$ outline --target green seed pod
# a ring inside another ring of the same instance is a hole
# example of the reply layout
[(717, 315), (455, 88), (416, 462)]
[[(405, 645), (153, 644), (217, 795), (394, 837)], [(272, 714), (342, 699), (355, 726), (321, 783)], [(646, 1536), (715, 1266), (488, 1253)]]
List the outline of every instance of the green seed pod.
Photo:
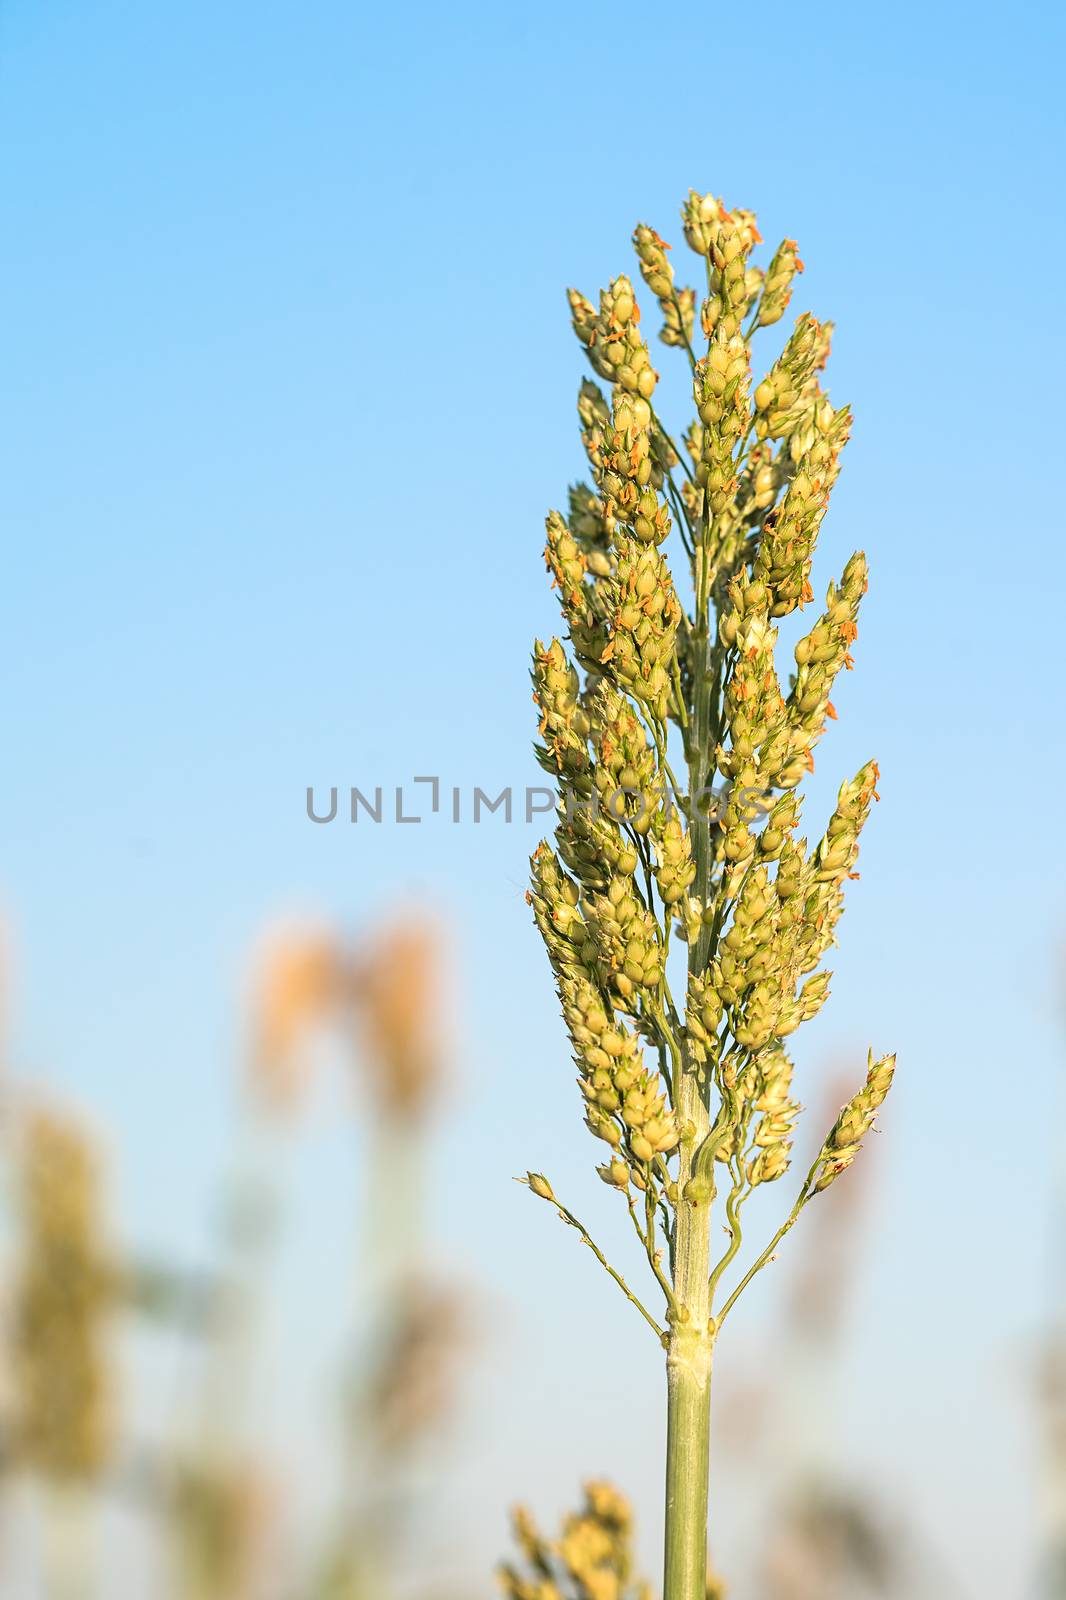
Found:
[(686, 241), (695, 253), (707, 256), (725, 206), (712, 195), (700, 196), (694, 191), (690, 191), (688, 199), (681, 212), (683, 227)]
[(767, 271), (758, 313), (758, 326), (767, 327), (780, 320), (787, 308), (791, 298), (793, 282), (796, 275), (804, 270), (804, 265), (798, 254), (798, 247), (795, 241), (786, 239), (778, 247)]
[(535, 703), (540, 713), (539, 731), (544, 744), (537, 746), (537, 756), (542, 767), (551, 772), (576, 777), (590, 773), (590, 764), (587, 741), (591, 732), (591, 721), (579, 698), (580, 685), (577, 673), (567, 659), (562, 644), (554, 638), (546, 647), (539, 640), (535, 643), (532, 673)]
[(647, 705), (660, 722), (667, 721), (671, 692), (670, 664), (675, 656), (675, 639), (682, 612), (665, 563), (654, 546), (644, 545), (620, 535), (617, 544), (617, 563), (609, 588), (611, 636), (599, 660), (623, 689)]
[(842, 1109), (823, 1146), (821, 1158), (822, 1165), (814, 1186), (814, 1192), (822, 1192), (852, 1163), (890, 1089), (895, 1067), (895, 1055), (886, 1056), (875, 1062), (870, 1051), (865, 1085)]
[(669, 247), (654, 230), (644, 224), (638, 224), (633, 236), (633, 243), (639, 259), (642, 276), (651, 291), (660, 301), (669, 298), (673, 289), (674, 275), (667, 256)]
[(610, 1164), (599, 1166), (596, 1170), (603, 1181), (610, 1186), (623, 1190), (628, 1187), (630, 1180), (630, 1169), (627, 1163), (621, 1159), (615, 1158)]
[(752, 1187), (777, 1180), (789, 1169), (789, 1159), (788, 1148), (783, 1142), (759, 1151), (748, 1166), (748, 1179)]
[(659, 813), (655, 819), (654, 838), (656, 861), (655, 875), (664, 905), (672, 905), (683, 899), (695, 876), (695, 866), (692, 860), (689, 834), (676, 814)]
[(610, 806), (603, 810), (594, 802), (579, 801), (563, 813), (555, 835), (562, 860), (585, 889), (603, 890), (614, 874), (633, 875), (639, 864), (639, 856), (631, 841), (614, 819)]
[(610, 1116), (595, 1105), (588, 1105), (585, 1121), (587, 1126), (594, 1136), (616, 1148), (622, 1143), (622, 1133)]
[(802, 399), (817, 370), (826, 363), (833, 324), (822, 324), (809, 313), (804, 313), (798, 320), (784, 350), (765, 379), (755, 388), (754, 399), (756, 411), (755, 426), (758, 438), (787, 438), (800, 422)]

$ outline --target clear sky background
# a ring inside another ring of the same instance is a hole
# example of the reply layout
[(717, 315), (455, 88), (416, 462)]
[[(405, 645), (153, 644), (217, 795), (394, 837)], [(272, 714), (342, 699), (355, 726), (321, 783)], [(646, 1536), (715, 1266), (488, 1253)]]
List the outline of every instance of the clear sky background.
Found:
[[(1063, 21), (1052, 5), (757, 6), (662, 12), (635, 6), (440, 7), (1, 0), (0, 31), (2, 669), (4, 674), (3, 907), (14, 947), (13, 1064), (89, 1104), (112, 1131), (124, 1228), (133, 1240), (194, 1255), (203, 1249), (230, 1122), (242, 974), (264, 922), (298, 910), (365, 928), (394, 905), (428, 897), (451, 928), (460, 1087), (438, 1154), (433, 1208), (440, 1250), (485, 1296), (479, 1367), (431, 1557), (483, 1595), (510, 1499), (525, 1495), (549, 1518), (590, 1471), (610, 1471), (635, 1495), (653, 1548), (662, 1446), (659, 1354), (571, 1238), (509, 1178), (539, 1166), (607, 1238), (617, 1236), (611, 1199), (596, 1178), (542, 952), (521, 896), (536, 829), (516, 823), (312, 826), (304, 817), (305, 786), (397, 784), (425, 772), (464, 789), (535, 783), (527, 663), (531, 637), (557, 626), (541, 563), (542, 517), (582, 469), (573, 403), (582, 367), (561, 291), (633, 269), (627, 238), (639, 218), (683, 245), (676, 211), (690, 185), (756, 209), (768, 244), (795, 235), (807, 265), (793, 305), (837, 320), (829, 387), (857, 416), (815, 573), (817, 591), (860, 544), (873, 571), (856, 656), (820, 756), (809, 818), (871, 753), (884, 775), (844, 922), (832, 1002), (803, 1043), (810, 1104), (827, 1063), (860, 1072), (867, 1044), (900, 1051), (846, 1347), (821, 1422), (840, 1469), (912, 1515), (968, 1593), (1024, 1600), (1035, 1572), (1039, 1442), (1032, 1402), (1037, 1345), (1051, 1305), (1062, 1131), (1064, 868), (1062, 687)], [(326, 1291), (349, 1272), (350, 1128), (321, 1109), (301, 1153), (283, 1349), (327, 1351)], [(768, 1356), (784, 1264), (754, 1291), (719, 1358), (723, 1402)], [(742, 1573), (749, 1558), (742, 1496), (732, 1475), (718, 1489), (717, 1542)]]

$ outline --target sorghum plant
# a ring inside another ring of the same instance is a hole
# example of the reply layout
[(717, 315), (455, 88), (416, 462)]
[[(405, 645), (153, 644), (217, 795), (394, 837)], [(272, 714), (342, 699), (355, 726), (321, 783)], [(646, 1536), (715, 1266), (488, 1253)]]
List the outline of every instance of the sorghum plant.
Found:
[[(501, 1563), (499, 1570), (500, 1587), (508, 1600), (653, 1600), (652, 1586), (636, 1574), (633, 1515), (629, 1502), (610, 1482), (595, 1481), (584, 1484), (584, 1501), (580, 1511), (566, 1515), (558, 1539), (544, 1538), (527, 1509), (520, 1507), (513, 1514), (513, 1532), (520, 1560)], [(725, 1600), (725, 1592), (714, 1574), (708, 1574), (704, 1600)]]
[(107, 1356), (107, 1319), (114, 1302), (114, 1271), (102, 1238), (100, 1160), (89, 1135), (74, 1118), (39, 1109), (30, 1116), (26, 1127), (21, 1188), (22, 1246), (14, 1299), (14, 1355), (18, 1408), (13, 1440), (18, 1461), (54, 1484), (90, 1483), (106, 1465), (112, 1443)]
[(17, 1116), (21, 1158), (17, 1187), (19, 1239), (10, 1321), (13, 1410), (9, 1446), (11, 1466), (34, 1475), (43, 1490), (42, 1591), (56, 1600), (74, 1600), (89, 1593), (96, 1529), (96, 1494), (113, 1459), (115, 1442), (110, 1341), (120, 1282), (105, 1237), (102, 1152), (78, 1116), (39, 1107)]
[[(704, 1600), (706, 1574), (710, 1377), (714, 1345), (739, 1296), (810, 1201), (851, 1164), (888, 1091), (895, 1061), (870, 1057), (865, 1084), (840, 1111), (779, 1230), (747, 1270), (726, 1281), (742, 1249), (742, 1211), (752, 1192), (786, 1174), (797, 1113), (788, 1038), (825, 1003), (830, 975), (819, 966), (831, 944), (878, 775), (872, 760), (841, 787), (835, 810), (813, 848), (800, 833), (800, 786), (832, 708), (830, 692), (850, 653), (867, 578), (865, 556), (856, 552), (828, 588), (824, 609), (794, 646), (795, 670), (783, 686), (775, 657), (779, 621), (813, 599), (809, 578), (815, 544), (850, 426), (850, 411), (833, 407), (820, 385), (833, 327), (804, 312), (766, 375), (752, 383), (753, 336), (783, 318), (801, 262), (794, 242), (782, 242), (763, 271), (751, 263), (759, 237), (754, 214), (692, 192), (682, 211), (685, 239), (706, 270), (706, 297), (676, 282), (667, 244), (643, 223), (632, 236), (642, 277), (664, 316), (660, 339), (688, 358), (696, 414), (678, 446), (657, 410), (657, 378), (630, 278), (618, 276), (595, 305), (571, 290), (572, 323), (596, 378), (582, 383), (577, 408), (593, 481), (570, 488), (568, 512), (548, 515), (546, 559), (560, 598), (569, 642), (536, 643), (532, 677), (540, 721), (539, 760), (558, 782), (556, 848), (544, 841), (533, 855), (531, 903), (548, 951), (575, 1055), (588, 1128), (607, 1146), (600, 1174), (625, 1203), (666, 1308), (660, 1325), (539, 1173), (526, 1180), (581, 1236), (656, 1332), (668, 1354), (665, 1600)], [(662, 550), (672, 530), (685, 556), (687, 609)], [(723, 1253), (711, 1248), (716, 1207), (727, 1231)], [(686, 990), (678, 976), (677, 945), (687, 944)]]
[(590, 1482), (585, 1485), (582, 1510), (566, 1516), (558, 1540), (544, 1538), (527, 1509), (519, 1508), (513, 1515), (513, 1531), (522, 1561), (503, 1563), (499, 1573), (502, 1589), (508, 1600), (602, 1600), (653, 1600), (650, 1586), (634, 1574), (633, 1519), (630, 1504), (609, 1482)]

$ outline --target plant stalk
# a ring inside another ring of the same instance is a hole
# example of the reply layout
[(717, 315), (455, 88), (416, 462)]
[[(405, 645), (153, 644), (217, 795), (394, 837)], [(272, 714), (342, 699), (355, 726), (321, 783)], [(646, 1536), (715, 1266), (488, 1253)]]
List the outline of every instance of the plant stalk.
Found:
[[(664, 1600), (706, 1600), (711, 1371), (714, 1337), (709, 1293), (711, 1196), (688, 1199), (683, 1197), (697, 1152), (709, 1133), (709, 1076), (686, 1050), (675, 1102), (683, 1134), (677, 1185), (682, 1196), (677, 1210), (673, 1265), (677, 1313), (672, 1323), (667, 1356), (668, 1395), (665, 1530)], [(702, 669), (697, 671), (691, 745), (689, 749), (690, 825), (696, 874), (694, 890), (704, 905), (708, 902), (711, 885), (711, 828), (706, 810), (698, 798), (713, 774), (709, 763), (710, 703), (714, 670), (706, 609), (706, 569), (697, 571), (698, 619), (695, 656)], [(708, 960), (711, 934), (706, 926), (690, 944), (689, 970), (701, 974)], [(705, 547), (697, 550), (698, 567), (706, 563)]]
[(667, 1357), (668, 1403), (664, 1600), (706, 1600), (707, 1566), (707, 1529), (710, 1417), (710, 1388), (713, 1340), (708, 1330), (684, 1326), (674, 1329)]

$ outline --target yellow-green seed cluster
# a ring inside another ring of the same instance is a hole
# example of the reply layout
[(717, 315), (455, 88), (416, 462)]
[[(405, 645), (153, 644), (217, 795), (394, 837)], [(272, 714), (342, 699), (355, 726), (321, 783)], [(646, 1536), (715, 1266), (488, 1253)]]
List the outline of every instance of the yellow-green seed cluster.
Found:
[[(801, 833), (800, 789), (826, 727), (838, 673), (850, 668), (868, 565), (857, 552), (827, 589), (825, 608), (794, 643), (795, 670), (783, 677), (778, 665), (779, 622), (810, 604), (817, 541), (851, 427), (850, 409), (833, 405), (822, 386), (834, 325), (802, 311), (764, 377), (753, 376), (753, 337), (783, 320), (803, 266), (795, 240), (781, 241), (764, 269), (753, 260), (761, 238), (754, 214), (692, 190), (681, 211), (684, 236), (707, 280), (698, 320), (695, 290), (677, 285), (668, 242), (644, 222), (632, 234), (641, 277), (663, 313), (662, 339), (687, 366), (696, 415), (676, 430), (665, 421), (665, 389), (651, 363), (632, 280), (622, 273), (594, 301), (570, 290), (572, 323), (593, 371), (580, 388), (577, 413), (591, 481), (570, 487), (567, 512), (548, 515), (546, 558), (561, 604), (566, 636), (535, 647), (533, 677), (539, 720), (538, 760), (556, 779), (559, 797), (555, 847), (544, 841), (533, 855), (531, 903), (551, 961), (578, 1069), (588, 1127), (612, 1148), (600, 1176), (626, 1194), (674, 1323), (684, 1322), (662, 1263), (676, 1252), (686, 1207), (715, 1203), (716, 1169), (728, 1169), (726, 1267), (740, 1246), (739, 1209), (746, 1194), (786, 1172), (798, 1108), (786, 1041), (825, 1004), (831, 976), (820, 964), (832, 946), (879, 774), (871, 761), (843, 786), (825, 832), (812, 846)], [(882, 1063), (830, 1135), (809, 1197), (848, 1164), (892, 1077)], [(634, 1188), (648, 1204), (643, 1223), (635, 1214)], [(660, 1213), (665, 1223), (664, 1248), (655, 1243)]]
[(817, 1014), (828, 995), (829, 973), (814, 971), (833, 942), (835, 928), (843, 909), (843, 886), (857, 858), (859, 834), (876, 791), (877, 767), (871, 762), (842, 787), (825, 835), (808, 855), (805, 840), (795, 840), (796, 808), (777, 807), (771, 815), (776, 872), (756, 856), (757, 837), (749, 832), (751, 863), (741, 874), (732, 918), (703, 981), (728, 1012), (733, 1039), (752, 1053), (790, 1035), (803, 1022)]
[(14, 1445), (18, 1459), (44, 1476), (60, 1480), (82, 1480), (95, 1476), (106, 1462), (111, 1440), (105, 1343), (107, 1311), (114, 1295), (114, 1275), (103, 1253), (96, 1155), (86, 1134), (70, 1119), (43, 1111), (35, 1114), (26, 1128), (21, 1192), (25, 1240), (14, 1305), (17, 1406)]
[(767, 327), (779, 321), (790, 304), (795, 276), (804, 270), (804, 265), (799, 256), (797, 241), (786, 239), (779, 245), (766, 272), (759, 308), (758, 323), (759, 327)]
[(640, 223), (634, 231), (633, 241), (645, 283), (658, 300), (664, 320), (659, 337), (667, 346), (683, 346), (690, 349), (694, 335), (696, 298), (694, 288), (675, 286), (673, 269), (668, 258), (669, 245), (651, 228)]
[(667, 719), (672, 688), (670, 669), (681, 612), (666, 563), (656, 548), (627, 539), (619, 540), (617, 565), (610, 581), (610, 637), (600, 657), (601, 666), (610, 663), (611, 672), (621, 688), (643, 704), (661, 724)]
[(567, 659), (562, 644), (554, 638), (547, 647), (538, 640), (535, 645), (533, 670), (534, 698), (541, 715), (540, 733), (544, 743), (537, 751), (539, 763), (548, 771), (570, 771), (576, 776), (588, 767), (587, 741), (590, 730), (589, 717), (580, 701), (580, 683), (577, 672)]
[(647, 834), (662, 799), (662, 781), (657, 768), (656, 758), (638, 714), (631, 702), (611, 685), (605, 683), (600, 685), (593, 703), (593, 739), (595, 754), (594, 782), (604, 809), (611, 815), (628, 822), (637, 835)]
[(559, 592), (562, 609), (578, 659), (589, 673), (596, 672), (608, 643), (608, 579), (596, 571), (595, 557), (586, 553), (561, 514), (553, 510), (546, 520), (545, 562)]
[(754, 429), (760, 439), (787, 439), (803, 420), (805, 402), (809, 403), (815, 390), (817, 372), (824, 366), (828, 358), (833, 329), (832, 322), (822, 323), (808, 312), (800, 317), (781, 354), (754, 392)]
[(584, 1501), (579, 1511), (566, 1515), (558, 1538), (551, 1541), (541, 1534), (529, 1512), (521, 1507), (513, 1515), (513, 1530), (521, 1561), (502, 1565), (498, 1574), (502, 1591), (508, 1600), (651, 1600), (651, 1587), (634, 1575), (633, 1520), (630, 1504), (609, 1482), (597, 1481), (584, 1485)]
[(533, 857), (534, 886), (530, 899), (554, 969), (564, 1017), (574, 1051), (590, 1131), (641, 1167), (677, 1147), (678, 1131), (657, 1074), (645, 1068), (642, 1040), (615, 1012), (635, 1016), (662, 979), (662, 953), (654, 918), (641, 906), (632, 877), (623, 873), (610, 877), (603, 892), (586, 892), (564, 871), (558, 857), (545, 842)]
[(814, 1186), (816, 1193), (826, 1189), (853, 1162), (861, 1147), (862, 1141), (870, 1130), (891, 1086), (895, 1068), (895, 1055), (888, 1055), (875, 1062), (870, 1051), (866, 1084), (843, 1108), (820, 1153), (818, 1175)]
[(577, 290), (570, 291), (571, 316), (575, 332), (587, 349), (590, 362), (597, 374), (627, 392), (650, 399), (659, 377), (652, 367), (647, 345), (639, 331), (640, 316), (631, 280), (622, 274), (601, 294), (599, 313)]
[(712, 337), (710, 349), (697, 365), (694, 378), (694, 392), (701, 429), (700, 456), (695, 475), (713, 515), (720, 515), (732, 500), (736, 485), (736, 447), (749, 427), (750, 349), (739, 333), (727, 333), (720, 327)]

